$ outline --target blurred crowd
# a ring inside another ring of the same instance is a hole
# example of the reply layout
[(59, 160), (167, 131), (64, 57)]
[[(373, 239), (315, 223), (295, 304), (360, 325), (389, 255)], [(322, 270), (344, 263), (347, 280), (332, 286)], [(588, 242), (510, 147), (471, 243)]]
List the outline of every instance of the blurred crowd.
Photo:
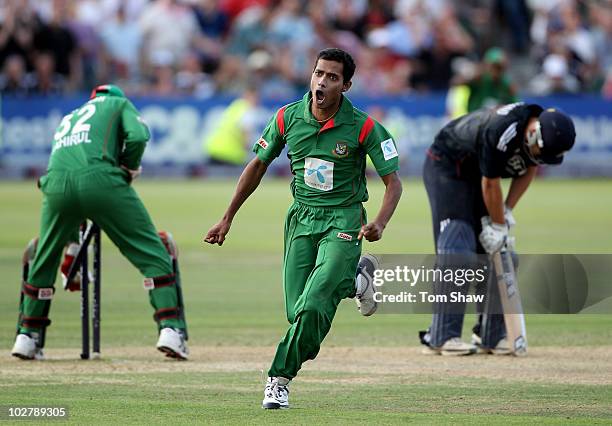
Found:
[(360, 95), (405, 94), (447, 90), (454, 85), (479, 80), (492, 65), (521, 94), (556, 94), (589, 93), (612, 97), (612, 0), (230, 0), (0, 0), (0, 89), (3, 95), (28, 96), (84, 91), (101, 82), (114, 82), (123, 86), (129, 94), (168, 97), (188, 95), (203, 98), (221, 94), (238, 95), (248, 87), (257, 87), (261, 96), (288, 99), (307, 90), (314, 57), (321, 48), (335, 46), (347, 50), (355, 57), (358, 68), (351, 93)]

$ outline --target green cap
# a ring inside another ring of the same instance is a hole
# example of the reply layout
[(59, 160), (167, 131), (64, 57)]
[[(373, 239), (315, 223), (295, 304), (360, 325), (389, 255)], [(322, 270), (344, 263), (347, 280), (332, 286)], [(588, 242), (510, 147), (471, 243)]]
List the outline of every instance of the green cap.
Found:
[(505, 55), (504, 51), (500, 48), (496, 47), (491, 47), (493, 48), (488, 49), (485, 54), (484, 56), (484, 60), (486, 63), (493, 64), (500, 64), (505, 62)]
[(90, 100), (97, 96), (101, 95), (121, 97), (126, 97), (124, 93), (118, 86), (111, 84), (107, 84), (103, 85), (100, 85), (94, 88), (91, 93)]

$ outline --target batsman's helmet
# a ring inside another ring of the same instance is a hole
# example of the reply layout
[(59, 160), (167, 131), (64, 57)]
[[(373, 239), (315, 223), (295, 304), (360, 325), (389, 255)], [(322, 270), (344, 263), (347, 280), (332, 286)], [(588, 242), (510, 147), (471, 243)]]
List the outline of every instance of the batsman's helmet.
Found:
[(538, 118), (538, 122), (535, 133), (528, 136), (528, 145), (538, 144), (540, 152), (536, 159), (538, 163), (550, 164), (554, 165), (562, 163), (564, 154), (572, 148), (574, 144), (576, 135), (574, 125), (572, 119), (563, 112), (550, 108), (541, 113)]
[(91, 99), (101, 95), (121, 97), (126, 97), (124, 93), (118, 86), (111, 84), (107, 84), (103, 85), (100, 85), (94, 88), (91, 93), (90, 98)]

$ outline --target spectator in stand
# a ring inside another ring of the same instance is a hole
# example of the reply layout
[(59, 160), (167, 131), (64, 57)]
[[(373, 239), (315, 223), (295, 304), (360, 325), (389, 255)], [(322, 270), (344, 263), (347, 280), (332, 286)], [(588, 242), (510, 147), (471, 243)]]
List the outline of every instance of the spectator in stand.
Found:
[(362, 42), (353, 32), (337, 30), (331, 27), (326, 11), (324, 0), (314, 0), (307, 3), (307, 14), (313, 26), (316, 36), (316, 50), (330, 46), (335, 46), (348, 52), (353, 55), (357, 55), (362, 46)]
[(397, 19), (388, 24), (385, 28), (388, 33), (389, 46), (390, 51), (399, 56), (413, 58), (423, 50), (431, 48), (432, 44), (432, 36), (431, 31), (430, 18), (423, 4), (418, 0), (399, 0), (396, 2), (395, 13)]
[(106, 63), (100, 53), (102, 49), (102, 43), (98, 27), (100, 23), (99, 19), (103, 12), (99, 1), (89, 0), (87, 1), (70, 1), (67, 7), (68, 16), (66, 22), (67, 27), (73, 34), (77, 43), (78, 55), (81, 61), (79, 66), (82, 71), (82, 79), (77, 90), (86, 90), (98, 84), (99, 81), (106, 81), (106, 72), (105, 67)]
[[(4, 69), (4, 62), (13, 55), (21, 56), (27, 72), (32, 72), (38, 52), (52, 53), (57, 73), (63, 76), (63, 82), (49, 86), (61, 86), (63, 91), (83, 90), (84, 81), (102, 78), (122, 81), (131, 90), (144, 93), (155, 79), (156, 93), (189, 94), (205, 97), (215, 94), (239, 96), (249, 80), (248, 59), (253, 52), (261, 59), (263, 50), (271, 56), (271, 67), (257, 68), (271, 73), (272, 92), (303, 91), (309, 80), (309, 57), (322, 48), (335, 45), (364, 60), (361, 77), (355, 80), (354, 92), (379, 95), (407, 93), (413, 90), (444, 90), (448, 85), (453, 59), (478, 57), (495, 39), (511, 53), (504, 70), (527, 94), (533, 89), (539, 92), (575, 92), (573, 80), (578, 79), (580, 90), (600, 94), (612, 64), (612, 9), (607, 0), (318, 0), (0, 0), (0, 68), (19, 73), (16, 61)], [(565, 59), (567, 74), (557, 58), (543, 70), (538, 81), (532, 81), (549, 55), (560, 55)], [(496, 11), (506, 25), (498, 25)], [(165, 62), (161, 65), (155, 55), (162, 55)], [(170, 78), (169, 74), (180, 70), (180, 74)]]
[(123, 8), (126, 22), (137, 25), (138, 21), (146, 8), (152, 0), (102, 0), (101, 6), (102, 6), (104, 10), (103, 14), (104, 18), (110, 18), (114, 16), (119, 8)]
[(364, 18), (365, 29), (369, 32), (374, 29), (383, 27), (389, 23), (394, 19), (392, 2), (384, 0), (370, 0)]
[(512, 47), (514, 52), (521, 53), (526, 52), (529, 44), (529, 12), (525, 0), (495, 0), (493, 4), (494, 13), (502, 24), (507, 24), (512, 41)]
[[(280, 47), (277, 52), (279, 53), (278, 64), (281, 74), (292, 83), (299, 93), (307, 91), (311, 75), (310, 69), (313, 52), (317, 50), (317, 38), (311, 20), (304, 13), (300, 0), (281, 0), (278, 6), (270, 24), (270, 36)], [(282, 54), (289, 51), (291, 54)]]
[(109, 81), (126, 80), (134, 79), (138, 76), (139, 70), (139, 54), (142, 43), (142, 35), (139, 26), (128, 21), (125, 7), (121, 4), (117, 9), (114, 16), (101, 29), (101, 36), (105, 52), (109, 56), (108, 60), (110, 67), (110, 77)]
[(148, 95), (156, 97), (174, 97), (178, 95), (179, 91), (176, 85), (175, 74), (175, 57), (170, 51), (160, 50), (155, 53), (151, 59), (151, 65), (152, 69), (151, 78), (151, 83), (145, 93)]
[(297, 92), (291, 81), (284, 77), (279, 71), (279, 64), (274, 59), (273, 55), (267, 51), (262, 49), (258, 49), (251, 53), (247, 60), (247, 72), (249, 77), (250, 83), (256, 86), (260, 95), (265, 98), (270, 98), (284, 100), (295, 96)]
[(422, 50), (417, 57), (416, 65), (418, 69), (416, 74), (412, 78), (412, 86), (418, 89), (434, 91), (444, 91), (448, 90), (452, 76), (452, 69), (451, 65), (454, 58), (466, 55), (473, 49), (474, 44), (469, 34), (463, 28), (458, 20), (453, 6), (447, 3), (432, 18), (432, 30), (433, 44), (431, 48)]
[[(46, 52), (35, 56), (37, 56), (35, 68), (39, 80), (38, 84), (43, 84), (42, 78), (49, 81), (44, 82), (44, 93), (54, 93), (57, 89), (55, 84), (60, 80), (54, 77), (54, 72), (60, 74), (66, 82), (69, 89), (73, 90), (79, 88), (82, 80), (82, 74), (81, 61), (77, 41), (74, 35), (67, 25), (68, 9), (68, 0), (52, 0), (52, 13), (50, 21), (39, 28), (34, 35), (33, 45), (35, 52)], [(52, 67), (47, 57), (48, 52), (53, 56)], [(40, 74), (41, 66), (44, 71)], [(54, 70), (49, 73), (49, 69)], [(62, 82), (62, 91), (64, 88)]]
[(360, 50), (355, 62), (359, 63), (360, 72), (353, 79), (353, 83), (351, 89), (351, 93), (355, 95), (380, 96), (384, 95), (389, 78), (388, 69), (380, 66), (386, 54), (386, 50), (379, 48), (366, 46)]
[(191, 9), (180, 0), (154, 0), (145, 7), (138, 23), (143, 36), (142, 54), (144, 71), (149, 74), (154, 64), (155, 55), (162, 54), (169, 62), (170, 67), (178, 66), (193, 46), (196, 39), (199, 35), (196, 19)]
[(571, 74), (570, 74), (566, 58), (558, 54), (551, 54), (545, 58), (542, 68), (542, 72), (531, 81), (529, 88), (531, 93), (541, 96), (553, 95), (576, 94), (580, 89), (580, 85), (577, 79)]
[(592, 25), (592, 37), (595, 45), (596, 57), (602, 70), (606, 72), (612, 71), (612, 4), (608, 0), (607, 4), (603, 1), (590, 3), (589, 14)]
[(563, 4), (560, 9), (560, 17), (562, 24), (561, 36), (564, 44), (571, 53), (568, 64), (572, 73), (578, 78), (584, 90), (592, 89), (591, 84), (595, 80), (601, 75), (597, 62), (595, 45), (592, 33), (583, 25), (582, 19), (578, 12), (576, 4), (572, 1)]
[(51, 96), (63, 94), (66, 90), (66, 80), (64, 76), (56, 71), (54, 55), (52, 52), (43, 52), (36, 53), (34, 62), (35, 66), (34, 71), (26, 76), (26, 86), (29, 93), (40, 96)]
[(27, 70), (31, 70), (33, 65), (31, 56), (33, 49), (33, 44), (34, 34), (40, 26), (41, 22), (38, 16), (30, 6), (27, 0), (6, 1), (1, 9), (3, 19), (0, 25), (0, 66), (2, 66), (7, 58), (16, 55), (21, 57)]
[(27, 88), (25, 80), (26, 71), (25, 68), (25, 63), (23, 59), (20, 55), (15, 54), (10, 56), (4, 61), (4, 65), (2, 73), (0, 76), (0, 93), (4, 96), (8, 95), (18, 97), (25, 97), (27, 94)]
[(270, 30), (270, 25), (275, 14), (274, 6), (270, 5), (269, 6), (253, 7), (244, 10), (234, 21), (228, 39), (226, 54), (240, 57), (244, 62), (253, 50), (273, 48), (276, 40), (272, 38)]
[(414, 72), (413, 66), (413, 62), (407, 59), (399, 59), (394, 65), (388, 74), (385, 84), (386, 93), (396, 95), (406, 95), (410, 93), (412, 89), (409, 83)]
[(504, 51), (496, 46), (486, 51), (483, 62), (480, 66), (480, 70), (471, 81), (457, 81), (456, 84), (466, 84), (469, 88), (469, 95), (467, 108), (468, 113), (484, 107), (489, 107), (516, 102), (518, 100), (515, 88), (506, 72), (508, 65), (507, 57)]
[(325, 10), (332, 28), (341, 31), (348, 31), (354, 34), (363, 40), (364, 39), (365, 21), (368, 4), (368, 0), (325, 0)]
[(232, 21), (241, 14), (244, 10), (254, 7), (262, 7), (266, 6), (271, 2), (268, 0), (221, 0), (220, 6), (224, 13), (226, 13)]
[(211, 98), (215, 93), (215, 85), (210, 75), (203, 72), (198, 55), (194, 52), (190, 52), (184, 59), (176, 75), (176, 83), (177, 89), (182, 95), (193, 96), (200, 99)]
[(200, 59), (206, 72), (212, 72), (218, 68), (223, 51), (224, 39), (229, 29), (229, 18), (227, 14), (219, 8), (219, 0), (199, 0), (194, 4), (193, 9), (201, 35), (198, 39), (197, 48), (201, 57)]

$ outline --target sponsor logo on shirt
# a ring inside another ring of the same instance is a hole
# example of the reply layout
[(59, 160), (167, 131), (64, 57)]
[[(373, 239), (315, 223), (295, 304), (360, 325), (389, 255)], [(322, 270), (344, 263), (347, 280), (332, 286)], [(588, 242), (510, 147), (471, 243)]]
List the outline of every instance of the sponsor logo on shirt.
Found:
[(346, 233), (340, 232), (337, 235), (338, 238), (348, 241), (352, 241), (352, 236)]
[(264, 138), (260, 138), (257, 143), (257, 145), (258, 145), (264, 149), (267, 149), (268, 145), (269, 145), (267, 141), (266, 142)]
[(382, 144), (381, 145), (381, 149), (383, 153), (385, 161), (386, 160), (387, 161), (398, 156), (398, 153), (396, 149), (392, 139), (390, 138), (380, 143)]
[(304, 181), (307, 186), (324, 191), (329, 191), (333, 189), (333, 174), (334, 164), (335, 163), (315, 158), (307, 157), (305, 160)]
[(346, 157), (348, 154), (348, 144), (345, 142), (337, 142), (335, 148), (332, 152), (335, 156), (340, 157)]

